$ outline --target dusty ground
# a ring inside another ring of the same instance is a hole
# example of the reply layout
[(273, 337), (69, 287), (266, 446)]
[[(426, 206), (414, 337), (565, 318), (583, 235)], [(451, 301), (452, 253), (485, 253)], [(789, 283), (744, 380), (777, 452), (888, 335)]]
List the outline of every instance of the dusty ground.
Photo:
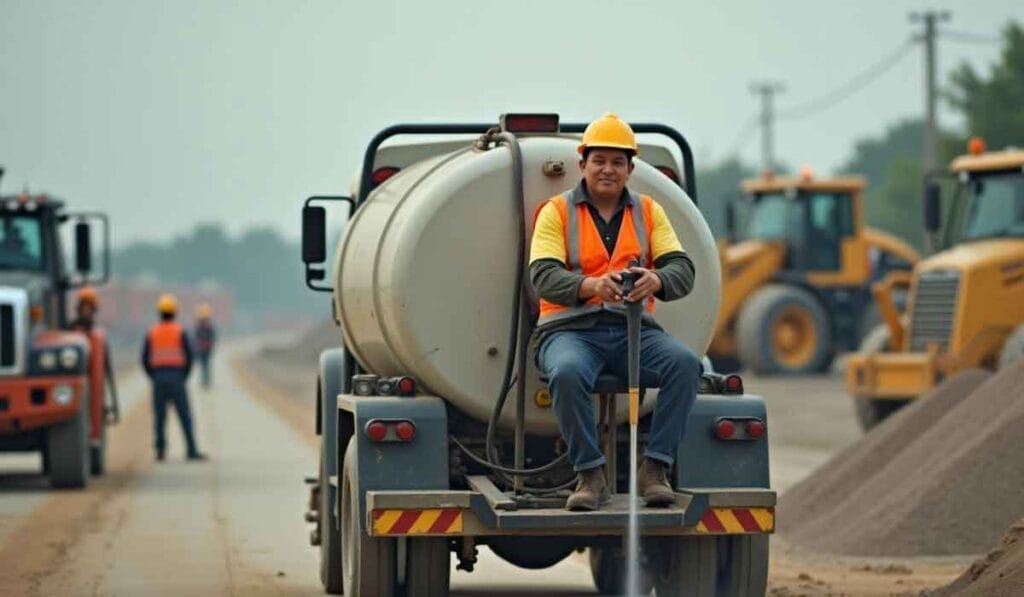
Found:
[[(315, 470), (316, 448), (310, 401), (314, 379), (309, 369), (271, 364), (251, 358), (255, 345), (235, 346), (219, 360), (213, 391), (192, 390), (202, 447), (213, 456), (209, 463), (195, 464), (180, 461), (182, 449), (176, 421), (169, 418), (170, 458), (165, 464), (153, 462), (147, 388), (139, 375), (123, 380), (127, 417), (112, 433), (108, 475), (81, 491), (52, 492), (38, 473), (38, 457), (0, 454), (0, 595), (320, 595), (316, 552), (307, 542), (309, 526), (301, 520), (307, 495), (301, 479)], [(859, 435), (839, 379), (825, 376), (790, 380), (746, 380), (747, 388), (767, 396), (770, 413), (773, 483), (783, 490)], [(770, 595), (912, 595), (950, 582), (965, 566), (968, 560), (842, 560), (797, 554), (773, 538)], [(553, 568), (534, 572), (516, 568), (485, 552), (475, 573), (453, 572), (453, 595), (590, 595), (594, 592), (584, 558), (574, 557)]]

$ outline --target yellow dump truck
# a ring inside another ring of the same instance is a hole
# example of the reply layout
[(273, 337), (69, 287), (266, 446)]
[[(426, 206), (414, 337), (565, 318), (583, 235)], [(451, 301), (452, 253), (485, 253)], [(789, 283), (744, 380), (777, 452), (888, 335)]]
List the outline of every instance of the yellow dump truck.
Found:
[[(996, 369), (1024, 357), (1024, 150), (986, 152), (980, 140), (973, 140), (970, 153), (957, 158), (950, 165), (948, 176), (956, 180), (956, 192), (948, 203), (947, 220), (939, 245), (947, 248), (918, 263), (911, 275), (891, 274), (872, 288), (886, 322), (866, 338), (859, 353), (848, 361), (847, 384), (865, 430), (957, 371), (977, 367)], [(935, 237), (941, 228), (941, 196), (938, 177), (931, 177), (926, 185), (924, 208), (926, 229)], [(909, 307), (904, 316), (892, 305), (891, 294), (900, 287), (909, 287)]]
[[(919, 258), (918, 252), (902, 240), (864, 225), (863, 204), (864, 178), (852, 176), (815, 179), (806, 167), (800, 176), (780, 177), (767, 173), (760, 178), (744, 181), (743, 229), (736, 243), (722, 242), (720, 248), (723, 289), (723, 300), (709, 354), (717, 369), (728, 371), (742, 366), (764, 374), (808, 373), (827, 369), (836, 353), (854, 349), (864, 333), (880, 320), (872, 303), (869, 285), (891, 271), (908, 271)], [(730, 208), (729, 229), (735, 228)]]

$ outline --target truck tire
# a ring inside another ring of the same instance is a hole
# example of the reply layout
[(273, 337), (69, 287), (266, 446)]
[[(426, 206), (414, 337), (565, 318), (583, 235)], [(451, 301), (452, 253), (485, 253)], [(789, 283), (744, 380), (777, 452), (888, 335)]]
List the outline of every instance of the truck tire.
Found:
[(395, 540), (372, 537), (360, 529), (358, 485), (356, 477), (356, 460), (355, 437), (348, 441), (344, 458), (341, 493), (342, 561), (343, 593), (350, 597), (394, 597), (396, 581), (395, 562)]
[(657, 597), (701, 597), (711, 595), (726, 597), (744, 597), (752, 595), (764, 595), (767, 587), (769, 550), (769, 535), (732, 535), (711, 537), (703, 536), (686, 536), (667, 539), (669, 545), (655, 575), (655, 588)]
[(107, 426), (105, 422), (101, 424), (100, 438), (97, 445), (90, 445), (89, 451), (90, 457), (90, 473), (94, 476), (102, 476), (105, 472), (105, 459), (107, 444), (107, 434), (106, 432)]
[(81, 488), (86, 485), (90, 472), (89, 419), (87, 390), (83, 389), (78, 410), (72, 419), (50, 428), (46, 433), (49, 473), (51, 484), (54, 488)]
[(408, 543), (406, 573), (406, 583), (402, 593), (403, 597), (445, 597), (449, 594), (450, 578), (450, 552), (447, 538), (441, 537), (427, 537), (425, 538), (409, 538)]
[[(589, 561), (592, 577), (599, 594), (604, 595), (627, 595), (626, 579), (627, 563), (624, 552), (623, 547), (604, 546), (606, 547), (590, 547), (589, 552)], [(654, 580), (648, 571), (646, 566), (641, 566), (641, 582), (640, 593), (644, 595), (648, 594), (654, 589)]]
[(1019, 361), (1024, 360), (1024, 325), (1017, 328), (1007, 339), (1003, 346), (1000, 356), (999, 365), (1000, 370), (1004, 369)]
[(330, 481), (326, 474), (323, 450), (321, 446), (318, 498), (319, 502), (319, 517), (318, 526), (320, 541), (319, 545), (320, 553), (320, 576), (325, 592), (329, 594), (343, 594), (342, 571), (341, 533), (338, 523), (338, 519), (335, 513), (335, 505), (330, 498)]
[[(880, 400), (857, 396), (853, 396), (854, 409), (859, 423), (863, 431), (867, 432), (897, 410), (907, 403), (907, 400)], [(858, 353), (865, 356), (879, 353), (888, 352), (891, 334), (886, 324), (881, 324), (872, 329), (863, 339), (859, 348)]]
[(771, 284), (757, 291), (742, 307), (736, 326), (739, 358), (743, 365), (759, 374), (799, 374), (823, 371), (829, 366), (833, 355), (833, 344), (830, 318), (821, 302), (807, 290), (789, 285)]

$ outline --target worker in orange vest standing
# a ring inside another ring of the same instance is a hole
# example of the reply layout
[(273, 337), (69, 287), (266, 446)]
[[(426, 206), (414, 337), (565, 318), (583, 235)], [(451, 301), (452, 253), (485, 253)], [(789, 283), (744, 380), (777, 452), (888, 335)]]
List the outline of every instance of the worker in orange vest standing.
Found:
[(175, 320), (178, 309), (176, 298), (170, 294), (164, 294), (159, 299), (156, 306), (161, 320), (148, 331), (142, 351), (142, 363), (153, 385), (154, 427), (156, 457), (158, 461), (164, 460), (166, 448), (165, 427), (168, 402), (173, 404), (178, 415), (186, 443), (188, 460), (205, 460), (206, 456), (198, 451), (194, 436), (186, 386), (186, 382), (192, 366), (192, 353), (186, 332)]
[(203, 388), (209, 388), (211, 384), (211, 377), (210, 362), (216, 338), (216, 331), (212, 321), (212, 307), (206, 303), (201, 303), (196, 309), (195, 337), (197, 358), (200, 364), (201, 382)]

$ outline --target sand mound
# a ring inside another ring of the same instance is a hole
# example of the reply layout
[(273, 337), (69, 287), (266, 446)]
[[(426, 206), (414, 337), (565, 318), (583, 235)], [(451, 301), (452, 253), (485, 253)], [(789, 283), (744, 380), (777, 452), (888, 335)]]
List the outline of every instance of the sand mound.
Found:
[(779, 508), (779, 530), (789, 542), (809, 549), (850, 555), (879, 556), (954, 555), (984, 552), (1009, 524), (1024, 514), (1024, 459), (1019, 457), (1019, 443), (1024, 422), (1024, 363), (989, 377), (979, 372), (967, 372), (948, 381), (925, 398), (899, 412), (781, 497)]
[(962, 597), (973, 596), (1006, 597), (1024, 595), (1024, 518), (1014, 523), (1003, 536), (999, 545), (982, 558), (973, 563), (963, 574), (947, 587), (933, 594), (937, 597)]

